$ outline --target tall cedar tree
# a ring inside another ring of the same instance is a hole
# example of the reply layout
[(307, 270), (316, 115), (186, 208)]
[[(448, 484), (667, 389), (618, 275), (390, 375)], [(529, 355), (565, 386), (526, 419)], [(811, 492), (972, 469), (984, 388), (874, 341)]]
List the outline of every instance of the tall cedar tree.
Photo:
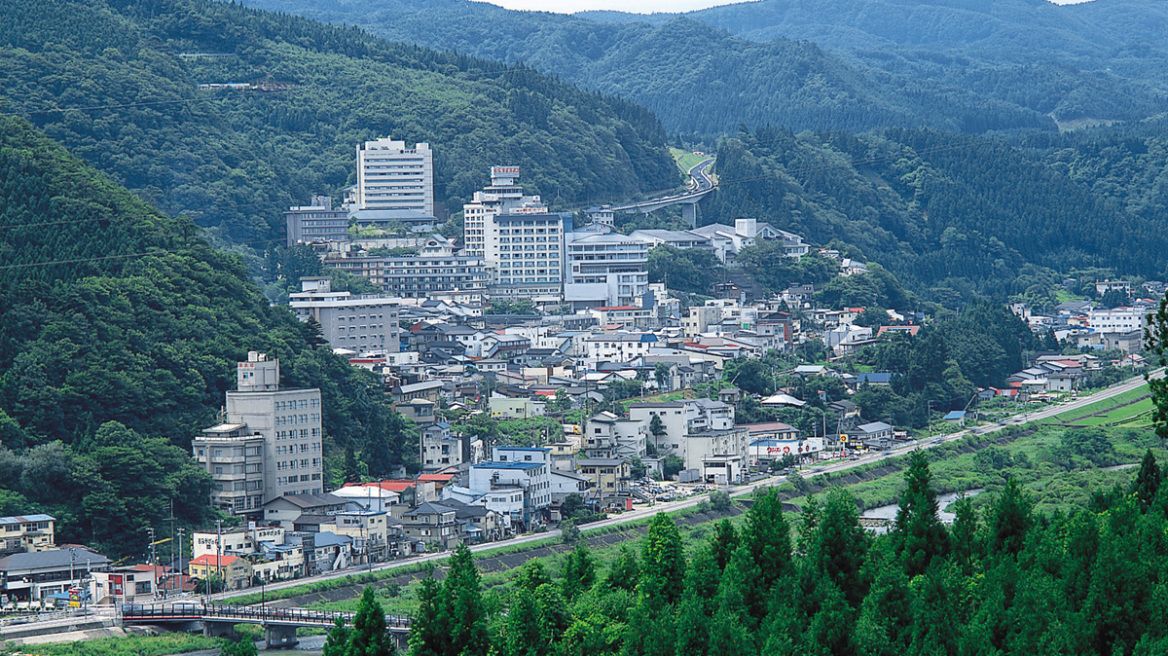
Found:
[(664, 513), (658, 513), (651, 521), (642, 549), (642, 565), (639, 589), (642, 596), (657, 601), (674, 604), (681, 598), (684, 588), (686, 564), (679, 532), (672, 518)]
[(910, 457), (910, 465), (905, 475), (906, 488), (901, 496), (895, 524), (892, 534), (907, 574), (910, 578), (923, 573), (934, 559), (947, 553), (949, 544), (945, 529), (937, 515), (939, 509), (935, 493), (930, 487), (931, 477), (927, 458), (923, 451), (914, 451)]
[(473, 556), (466, 544), (460, 544), (449, 561), (450, 569), (443, 586), (449, 599), (452, 623), (449, 629), (452, 634), (451, 652), (446, 656), (485, 656), (490, 649), (490, 644), (486, 614), (482, 599), (479, 573), (473, 562)]
[(389, 656), (396, 651), (387, 631), (384, 610), (375, 598), (373, 588), (365, 587), (354, 620), (354, 627), (349, 636), (348, 647), (344, 656)]
[(1151, 506), (1157, 495), (1161, 484), (1161, 472), (1150, 449), (1148, 449), (1143, 459), (1138, 473), (1133, 485), (1132, 491), (1140, 501), (1141, 507), (1145, 510)]

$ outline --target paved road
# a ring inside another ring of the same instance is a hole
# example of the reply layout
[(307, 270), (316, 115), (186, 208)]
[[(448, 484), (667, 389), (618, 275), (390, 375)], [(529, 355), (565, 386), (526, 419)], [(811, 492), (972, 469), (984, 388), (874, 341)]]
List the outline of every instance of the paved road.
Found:
[(715, 158), (708, 158), (691, 167), (687, 173), (691, 178), (694, 184), (691, 190), (700, 192), (715, 186), (715, 183), (709, 171), (715, 162)]

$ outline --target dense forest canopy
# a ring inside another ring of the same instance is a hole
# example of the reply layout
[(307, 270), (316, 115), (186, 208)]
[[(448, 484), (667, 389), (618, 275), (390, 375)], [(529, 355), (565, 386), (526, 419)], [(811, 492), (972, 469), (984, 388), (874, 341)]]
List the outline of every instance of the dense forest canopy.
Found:
[[(528, 188), (554, 203), (584, 203), (674, 187), (680, 182), (659, 123), (650, 112), (626, 101), (585, 92), (532, 70), (383, 41), (352, 28), (329, 27), (308, 20), (204, 0), (8, 0), (0, 30), (0, 86), (5, 112), (19, 114), (112, 178), (168, 212), (192, 217), (199, 225), (220, 228), (216, 236), (259, 246), (282, 234), (282, 211), (321, 192), (335, 195), (355, 180), (355, 147), (359, 142), (388, 135), (410, 142), (429, 142), (436, 151), (437, 198), (457, 211), (462, 200), (486, 184), (490, 165), (521, 165)], [(268, 90), (205, 90), (199, 84), (268, 83)]]
[(190, 457), (190, 439), (213, 422), (227, 390), (234, 386), (235, 363), (255, 349), (280, 358), (283, 386), (322, 388), (326, 450), (333, 463), (351, 451), (372, 475), (384, 475), (416, 451), (406, 443), (412, 436), (403, 419), (382, 403), (380, 381), (336, 356), (284, 308), (271, 307), (254, 286), (237, 258), (212, 250), (189, 220), (168, 218), (85, 165), (19, 118), (0, 117), (0, 373), (0, 489), (0, 515), (26, 514), (38, 508), (57, 516), (60, 540), (84, 542), (118, 555), (128, 553), (144, 527), (168, 516), (170, 500), (181, 523), (205, 521), (210, 481)]
[[(1132, 0), (1117, 11), (1098, 10), (1091, 14), (1029, 0), (983, 3), (913, 1), (749, 2), (684, 14), (625, 15), (587, 13), (575, 16), (505, 10), (487, 3), (452, 0), (246, 0), (246, 4), (342, 24), (355, 24), (392, 39), (538, 68), (581, 86), (630, 99), (656, 111), (668, 130), (686, 135), (715, 136), (732, 132), (738, 125), (857, 131), (886, 127), (925, 127), (974, 133), (1053, 129), (1056, 122), (1140, 119), (1162, 111), (1168, 80), (1157, 77), (1168, 57), (1162, 43), (1166, 12), (1155, 2)], [(1149, 18), (1146, 24), (1134, 24), (1136, 15)]]
[(1104, 129), (1046, 139), (1035, 137), (1019, 146), (995, 139), (919, 130), (897, 129), (857, 136), (836, 133), (796, 134), (773, 127), (740, 134), (723, 142), (718, 154), (719, 191), (705, 210), (708, 220), (731, 224), (736, 216), (764, 216), (778, 228), (795, 232), (820, 245), (837, 240), (861, 250), (866, 258), (881, 264), (925, 298), (955, 307), (974, 293), (1021, 294), (1033, 285), (1050, 286), (1057, 276), (1079, 268), (1102, 267), (1151, 278), (1165, 276), (1167, 261), (1162, 246), (1168, 236), (1163, 220), (1166, 187), (1158, 165), (1163, 161), (1166, 142), (1156, 131), (1163, 119), (1141, 127)]

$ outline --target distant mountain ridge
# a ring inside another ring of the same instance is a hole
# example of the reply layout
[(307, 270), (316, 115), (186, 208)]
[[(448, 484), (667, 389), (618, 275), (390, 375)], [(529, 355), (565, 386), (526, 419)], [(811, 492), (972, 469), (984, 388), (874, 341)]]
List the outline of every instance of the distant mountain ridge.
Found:
[[(1139, 119), (1161, 111), (1166, 90), (1146, 77), (1158, 73), (1164, 46), (1149, 43), (1137, 52), (1137, 39), (1129, 39), (1126, 52), (1117, 37), (1149, 6), (1152, 28), (1162, 23), (1163, 7), (1140, 0), (1108, 0), (1128, 8), (1108, 29), (1089, 26), (1105, 17), (1071, 14), (1042, 0), (1001, 0), (991, 3), (876, 0), (872, 2), (787, 0), (764, 0), (681, 14), (638, 15), (596, 11), (573, 15), (510, 11), (485, 3), (456, 0), (374, 0), (244, 0), (253, 6), (305, 15), (329, 22), (359, 25), (389, 38), (509, 62), (522, 62), (589, 89), (620, 95), (655, 110), (669, 131), (710, 135), (732, 133), (739, 124), (857, 131), (894, 125), (975, 132), (1055, 129), (1055, 121)], [(1045, 41), (1037, 59), (1025, 56), (1037, 40)], [(1136, 35), (1155, 31), (1134, 25)]]

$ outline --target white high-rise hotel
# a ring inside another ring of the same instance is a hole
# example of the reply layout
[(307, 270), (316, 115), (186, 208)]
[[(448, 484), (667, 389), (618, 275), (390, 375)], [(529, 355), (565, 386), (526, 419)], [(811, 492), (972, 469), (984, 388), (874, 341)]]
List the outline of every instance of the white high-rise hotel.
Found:
[(482, 258), (489, 271), (491, 297), (531, 298), (539, 302), (557, 302), (562, 296), (565, 256), (565, 234), (572, 229), (571, 214), (550, 213), (538, 196), (526, 196), (518, 183), (519, 167), (492, 167), (491, 172), (491, 186), (475, 193), (472, 202), (464, 205), (464, 255)]
[(404, 141), (395, 141), (388, 137), (372, 141), (368, 141), (357, 147), (358, 182), (356, 192), (356, 210), (380, 209), (399, 210), (416, 210), (434, 216), (433, 167), (433, 155), (428, 143), (418, 143), (412, 148), (407, 148)]

